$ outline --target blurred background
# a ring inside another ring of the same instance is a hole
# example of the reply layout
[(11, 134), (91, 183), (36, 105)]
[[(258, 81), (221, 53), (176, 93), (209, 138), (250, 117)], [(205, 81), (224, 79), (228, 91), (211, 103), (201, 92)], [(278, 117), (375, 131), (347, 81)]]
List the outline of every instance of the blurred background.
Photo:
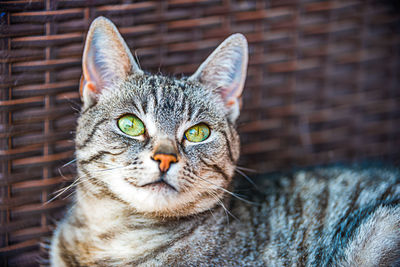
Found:
[(209, 54), (230, 34), (240, 31), (248, 38), (250, 53), (248, 75), (243, 96), (243, 108), (238, 127), (242, 142), (242, 154), (239, 165), (260, 172), (272, 172), (300, 167), (370, 160), (377, 160), (400, 165), (400, 5), (398, 1), (346, 0), (317, 1), (313, 0), (268, 0), (264, 1), (204, 0), (135, 1), (117, 0), (19, 0), (0, 2), (0, 167), (1, 211), (0, 244), (1, 266), (38, 266), (40, 256), (46, 261), (46, 245), (38, 245), (51, 235), (55, 221), (59, 219), (69, 201), (69, 192), (47, 204), (56, 190), (69, 184), (74, 179), (75, 167), (73, 162), (74, 148), (73, 137), (80, 105), (78, 84), (81, 73), (81, 56), (85, 35), (91, 21), (98, 16), (105, 16), (115, 23), (139, 61), (142, 68), (153, 73), (160, 72), (174, 76), (190, 75)]

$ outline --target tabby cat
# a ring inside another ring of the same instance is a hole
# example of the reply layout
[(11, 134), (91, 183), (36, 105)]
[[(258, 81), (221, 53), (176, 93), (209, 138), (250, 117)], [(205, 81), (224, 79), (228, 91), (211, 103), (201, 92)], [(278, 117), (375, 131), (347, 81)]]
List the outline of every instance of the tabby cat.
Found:
[(80, 90), (83, 104), (76, 137), (76, 156), (78, 168), (75, 202), (55, 232), (51, 247), (51, 262), (53, 266), (400, 266), (400, 176), (398, 170), (371, 167), (362, 169), (338, 167), (324, 168), (273, 177), (262, 177), (258, 186), (261, 190), (248, 192), (244, 198), (232, 192), (232, 180), (239, 155), (239, 139), (235, 127), (240, 107), (240, 99), (246, 75), (248, 55), (246, 38), (240, 34), (231, 35), (214, 51), (192, 76), (180, 79), (145, 73), (140, 69), (115, 26), (107, 19), (100, 17), (92, 23), (87, 38), (83, 55), (83, 73)]

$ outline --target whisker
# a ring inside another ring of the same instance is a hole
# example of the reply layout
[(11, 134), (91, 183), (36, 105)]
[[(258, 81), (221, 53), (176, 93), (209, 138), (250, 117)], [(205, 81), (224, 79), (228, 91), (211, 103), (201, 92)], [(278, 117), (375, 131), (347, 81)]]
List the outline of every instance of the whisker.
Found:
[(249, 183), (253, 185), (254, 188), (259, 189), (259, 187), (252, 181), (250, 177), (248, 177), (245, 173), (238, 169), (235, 169), (235, 171), (244, 177)]
[(63, 200), (65, 200), (72, 196), (75, 192), (76, 191), (73, 191), (65, 197), (63, 197)]
[[(74, 101), (70, 98), (66, 96), (65, 96), (62, 98), (66, 100), (71, 104), (70, 106), (72, 109), (79, 113), (81, 109), (81, 107), (79, 103)], [(75, 107), (73, 106), (74, 104), (75, 106)]]
[(140, 64), (139, 59), (137, 54), (137, 50), (135, 50), (135, 53), (134, 51), (136, 61), (140, 69), (142, 69)]
[(69, 185), (54, 192), (51, 194), (57, 194), (54, 197), (44, 203), (43, 205), (46, 205), (50, 203), (67, 191), (73, 187), (79, 184), (81, 179), (85, 177), (83, 175), (82, 177), (78, 177)]
[(254, 205), (258, 205), (259, 204), (245, 199), (243, 198), (239, 195), (224, 188), (214, 183), (203, 178), (192, 172), (192, 174), (196, 176), (198, 178), (216, 187), (220, 190), (221, 190), (246, 203)]
[[(59, 167), (58, 171), (61, 177), (62, 177), (67, 180), (67, 177), (64, 176)], [(62, 188), (58, 190), (57, 190), (51, 194), (55, 194), (63, 190), (63, 189), (66, 187)], [(72, 184), (67, 186), (68, 189), (75, 181), (73, 181)]]
[[(83, 191), (83, 197), (87, 197), (92, 189), (96, 187), (94, 186), (99, 184), (98, 183), (96, 179), (95, 179), (91, 182), (94, 184), (87, 184), (86, 186), (88, 190)], [(95, 177), (91, 177), (88, 179), (89, 178), (85, 178), (86, 180), (84, 181), (87, 181), (94, 178)], [(84, 182), (83, 180), (82, 182)]]
[(211, 214), (215, 221), (217, 221), (217, 220), (213, 212), (212, 211), (213, 208), (209, 208), (208, 210)]
[(224, 211), (227, 224), (229, 227), (229, 217), (227, 208), (222, 204), (221, 206), (221, 202), (222, 203), (218, 196), (217, 196), (212, 192), (210, 192), (211, 195), (223, 209)]
[(72, 184), (66, 187), (59, 190), (57, 191), (62, 191), (56, 195), (52, 198), (44, 203), (42, 204), (45, 205), (46, 205), (52, 202), (53, 201), (68, 190), (75, 185), (74, 184), (73, 182)]
[(216, 199), (218, 203), (223, 209), (226, 215), (227, 224), (229, 225), (229, 216), (230, 216), (236, 220), (240, 222), (240, 219), (238, 218), (229, 211), (229, 210), (219, 198), (215, 194), (211, 193), (212, 196)]
[[(75, 179), (71, 184), (52, 193), (52, 194), (56, 194), (54, 197), (42, 204), (45, 205), (46, 205), (50, 203), (60, 196), (73, 187), (76, 186), (85, 181), (84, 179), (85, 177), (87, 182), (87, 175), (85, 176), (80, 176)], [(92, 173), (94, 173), (108, 171), (112, 170), (125, 168), (131, 166), (131, 163), (130, 165), (124, 166), (120, 166), (112, 168), (105, 169), (96, 171), (92, 171)], [(59, 172), (62, 177), (66, 177), (62, 174), (60, 169), (58, 169)], [(73, 194), (71, 194), (64, 198), (65, 199), (71, 195)]]
[(228, 214), (236, 220), (240, 222), (240, 219), (238, 218), (229, 211), (225, 206), (221, 200), (219, 200), (219, 203)]
[(60, 168), (63, 168), (71, 164), (77, 160), (76, 158), (72, 160), (61, 166)]
[(247, 171), (255, 173), (259, 173), (259, 171), (254, 169), (244, 167), (240, 166), (236, 166), (236, 169), (239, 169), (243, 171)]
[(128, 165), (126, 166), (112, 167), (113, 168), (104, 169), (96, 171), (94, 171), (94, 173), (99, 172), (109, 171), (112, 170), (125, 168), (129, 167), (132, 165)]

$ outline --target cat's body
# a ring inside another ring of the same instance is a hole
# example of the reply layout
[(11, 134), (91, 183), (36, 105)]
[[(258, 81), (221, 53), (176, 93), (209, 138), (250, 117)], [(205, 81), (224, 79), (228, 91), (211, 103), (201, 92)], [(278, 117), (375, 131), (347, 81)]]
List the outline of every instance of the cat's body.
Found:
[[(60, 240), (53, 246), (67, 266), (181, 266), (398, 266), (400, 258), (400, 212), (399, 206), (400, 182), (400, 172), (378, 168), (369, 168), (365, 170), (337, 167), (308, 171), (300, 171), (292, 175), (284, 175), (272, 177), (264, 177), (259, 186), (265, 189), (265, 193), (246, 194), (253, 203), (246, 203), (235, 198), (224, 206), (234, 215), (226, 214), (221, 205), (200, 214), (178, 219), (147, 219), (129, 212), (127, 207), (115, 200), (107, 197), (93, 199), (89, 197), (80, 198), (58, 234)], [(92, 201), (97, 204), (80, 205)]]
[(79, 121), (76, 140), (78, 171), (76, 201), (66, 218), (60, 224), (53, 238), (50, 260), (54, 266), (303, 266), (395, 266), (400, 263), (400, 172), (381, 169), (355, 170), (334, 168), (309, 172), (299, 172), (291, 177), (282, 176), (277, 179), (264, 178), (261, 193), (248, 193), (248, 202), (230, 192), (235, 166), (239, 156), (239, 140), (235, 127), (247, 64), (247, 43), (242, 35), (232, 35), (202, 64), (197, 72), (186, 80), (145, 74), (138, 67), (115, 27), (102, 17), (92, 25), (87, 38), (83, 61), (83, 74), (81, 92), (84, 105)]

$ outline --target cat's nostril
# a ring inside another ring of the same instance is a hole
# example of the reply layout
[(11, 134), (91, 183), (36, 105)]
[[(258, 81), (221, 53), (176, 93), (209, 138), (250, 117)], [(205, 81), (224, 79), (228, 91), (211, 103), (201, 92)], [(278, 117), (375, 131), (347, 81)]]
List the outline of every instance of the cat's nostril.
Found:
[(177, 156), (174, 154), (166, 154), (158, 153), (160, 154), (155, 154), (152, 158), (153, 160), (158, 161), (159, 161), (159, 168), (161, 172), (167, 172), (170, 167), (171, 163), (175, 163), (179, 160), (177, 160)]

